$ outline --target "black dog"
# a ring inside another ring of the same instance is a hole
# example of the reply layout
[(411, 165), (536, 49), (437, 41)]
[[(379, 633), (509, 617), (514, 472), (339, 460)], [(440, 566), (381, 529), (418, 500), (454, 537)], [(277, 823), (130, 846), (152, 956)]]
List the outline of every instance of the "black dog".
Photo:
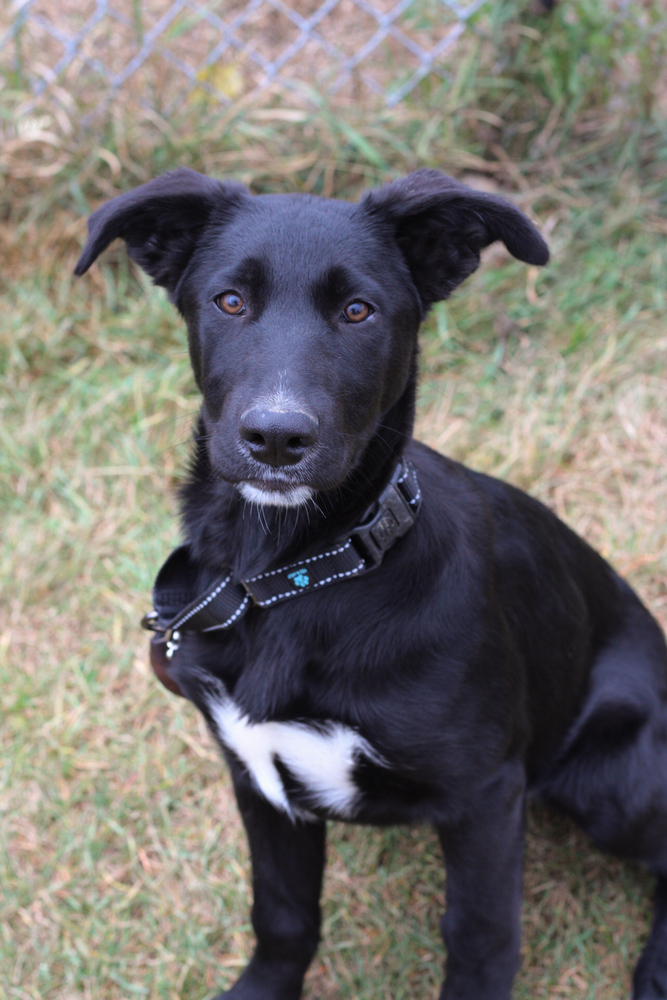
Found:
[(256, 952), (228, 997), (234, 1000), (296, 1000), (318, 942), (326, 817), (375, 824), (431, 821), (439, 833), (447, 870), (446, 911), (441, 924), (448, 955), (441, 1000), (504, 1000), (518, 968), (524, 812), (526, 791), (537, 792), (575, 818), (599, 846), (649, 865), (658, 878), (653, 930), (633, 977), (635, 1000), (667, 998), (667, 651), (661, 631), (633, 592), (598, 555), (539, 503), (510, 486), (464, 468), (412, 440), (418, 331), (424, 313), (476, 269), (482, 248), (498, 239), (521, 261), (546, 264), (548, 248), (526, 216), (502, 199), (474, 191), (435, 171), (423, 170), (365, 195), (359, 204), (302, 196), (251, 196), (246, 189), (181, 169), (110, 201), (91, 216), (89, 240), (76, 269), (82, 275), (114, 237), (125, 239), (130, 255), (168, 294), (187, 322), (191, 360), (203, 400), (191, 472), (181, 495), (186, 544), (169, 558), (156, 582), (156, 609), (147, 622), (167, 641), (153, 647), (159, 672), (199, 707), (228, 760), (252, 855)]

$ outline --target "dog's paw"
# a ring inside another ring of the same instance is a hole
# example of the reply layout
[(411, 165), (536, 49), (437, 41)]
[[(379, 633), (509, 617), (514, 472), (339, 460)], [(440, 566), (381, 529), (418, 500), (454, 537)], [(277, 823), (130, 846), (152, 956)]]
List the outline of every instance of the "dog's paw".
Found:
[(632, 1000), (667, 1000), (667, 951), (660, 951), (656, 948), (648, 950), (640, 960), (635, 972), (633, 984)]
[(276, 987), (265, 984), (260, 985), (247, 982), (241, 982), (240, 980), (229, 990), (217, 995), (211, 1000), (299, 1000), (301, 994), (301, 990), (288, 992), (282, 991), (276, 993)]
[(663, 969), (658, 971), (657, 975), (651, 975), (647, 977), (642, 977), (640, 982), (635, 981), (635, 986), (633, 992), (633, 1000), (667, 1000), (667, 960)]
[(304, 972), (302, 967), (298, 969), (290, 962), (269, 963), (261, 960), (255, 955), (238, 980), (230, 989), (216, 996), (213, 1000), (299, 1000), (301, 995)]
[(297, 991), (283, 989), (275, 984), (259, 983), (253, 983), (248, 980), (239, 980), (231, 989), (215, 996), (212, 1000), (299, 1000), (301, 993), (300, 986)]

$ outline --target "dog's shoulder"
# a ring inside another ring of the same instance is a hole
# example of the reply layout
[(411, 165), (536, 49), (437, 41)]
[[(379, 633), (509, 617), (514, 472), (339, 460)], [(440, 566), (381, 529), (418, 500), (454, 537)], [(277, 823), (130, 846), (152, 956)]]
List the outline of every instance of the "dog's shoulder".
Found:
[(583, 539), (566, 524), (545, 504), (513, 485), (472, 469), (438, 454), (424, 445), (415, 443), (413, 452), (425, 495), (423, 514), (428, 530), (429, 546), (463, 546), (470, 580), (473, 567), (478, 564), (478, 576), (487, 580), (491, 577), (502, 596), (503, 604), (527, 622), (532, 607), (539, 610), (539, 615), (560, 620), (565, 608), (574, 619), (589, 618), (594, 631), (608, 633), (621, 612), (627, 589), (611, 566)]

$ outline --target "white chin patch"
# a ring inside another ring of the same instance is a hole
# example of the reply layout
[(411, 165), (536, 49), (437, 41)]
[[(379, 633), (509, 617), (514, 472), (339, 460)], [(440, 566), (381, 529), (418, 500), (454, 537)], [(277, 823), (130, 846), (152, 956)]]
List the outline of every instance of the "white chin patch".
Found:
[(269, 483), (264, 487), (260, 488), (247, 482), (236, 484), (242, 496), (246, 501), (255, 504), (282, 507), (295, 507), (304, 504), (313, 496), (314, 490), (310, 487), (303, 485), (299, 485), (280, 490), (272, 490)]

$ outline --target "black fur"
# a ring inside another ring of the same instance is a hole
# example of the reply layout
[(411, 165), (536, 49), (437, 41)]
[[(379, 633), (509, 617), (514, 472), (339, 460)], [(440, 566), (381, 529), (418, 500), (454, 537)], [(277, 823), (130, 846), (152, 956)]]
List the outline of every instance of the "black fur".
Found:
[[(190, 474), (181, 494), (184, 531), (198, 562), (202, 589), (226, 565), (237, 578), (306, 557), (348, 532), (382, 490), (402, 452), (417, 466), (424, 506), (413, 528), (388, 553), (378, 570), (267, 610), (255, 608), (227, 634), (188, 635), (173, 662), (172, 678), (213, 724), (207, 692), (217, 677), (249, 722), (340, 722), (366, 739), (389, 766), (359, 758), (352, 773), (360, 794), (354, 821), (379, 824), (430, 821), (440, 834), (447, 870), (447, 909), (441, 925), (448, 952), (441, 1000), (505, 1000), (518, 965), (524, 801), (532, 789), (574, 817), (598, 845), (649, 865), (659, 879), (653, 929), (634, 976), (634, 1000), (667, 997), (667, 651), (660, 629), (632, 591), (595, 552), (539, 503), (510, 486), (468, 470), (412, 440), (418, 332), (421, 317), (477, 267), (481, 248), (500, 239), (515, 257), (532, 264), (546, 264), (548, 248), (526, 216), (500, 198), (478, 193), (435, 171), (422, 171), (366, 195), (358, 204), (299, 196), (250, 196), (247, 190), (184, 170), (166, 175), (101, 207), (90, 219), (90, 238), (76, 270), (81, 275), (115, 236), (123, 237), (133, 258), (164, 286), (187, 322), (191, 357), (203, 401)], [(306, 968), (317, 947), (326, 812), (280, 760), (276, 763), (291, 803), (311, 815), (294, 821), (262, 797), (239, 758), (228, 752), (238, 803), (248, 833), (253, 865), (255, 956), (227, 997), (231, 1000), (298, 1000)], [(239, 488), (260, 499), (272, 490), (273, 501), (260, 509), (242, 499)], [(296, 489), (312, 499), (297, 506), (275, 506), (276, 497), (290, 503)], [(226, 291), (235, 311), (225, 312)]]

